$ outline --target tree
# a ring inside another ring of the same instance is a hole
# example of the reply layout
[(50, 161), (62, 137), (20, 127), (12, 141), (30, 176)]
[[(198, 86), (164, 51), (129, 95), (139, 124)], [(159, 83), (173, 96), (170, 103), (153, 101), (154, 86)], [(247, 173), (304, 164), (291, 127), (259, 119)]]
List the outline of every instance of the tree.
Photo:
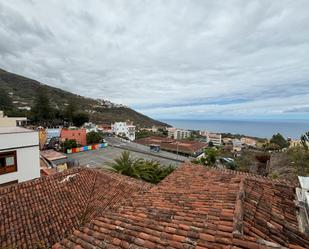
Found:
[(214, 144), (211, 140), (208, 144), (209, 147), (214, 147)]
[(65, 140), (62, 144), (62, 148), (65, 153), (68, 149), (76, 148), (78, 145), (75, 139), (68, 139), (70, 140)]
[(159, 164), (159, 162), (151, 160), (145, 160), (140, 158), (134, 159), (128, 151), (124, 151), (119, 158), (115, 159), (113, 163), (110, 164), (111, 168), (121, 174), (144, 180), (155, 184), (159, 182), (172, 172), (175, 168), (172, 166), (163, 166)]
[(216, 149), (214, 148), (206, 148), (204, 152), (206, 157), (206, 161), (207, 165), (214, 165), (216, 161), (216, 158), (218, 153)]
[(103, 138), (103, 134), (98, 132), (92, 131), (88, 133), (87, 134), (87, 143), (90, 144), (94, 144), (99, 143), (101, 142)]
[(80, 112), (82, 111), (74, 113), (72, 120), (74, 125), (78, 127), (82, 126), (85, 123), (89, 121), (89, 115), (85, 112)]
[(32, 119), (37, 122), (44, 121), (52, 120), (54, 116), (53, 108), (50, 105), (49, 99), (47, 94), (45, 90), (43, 89), (39, 89), (37, 92), (37, 94), (34, 102), (34, 106), (32, 109)]
[(11, 99), (7, 93), (7, 92), (1, 89), (0, 90), (0, 110), (5, 111), (7, 111), (13, 109), (13, 104)]
[(307, 132), (301, 136), (301, 142), (305, 150), (308, 151), (309, 136), (309, 131)]
[(77, 110), (75, 102), (72, 100), (71, 99), (65, 109), (64, 113), (64, 117), (68, 119), (67, 120), (70, 122), (73, 122), (73, 118), (74, 114)]
[(124, 151), (119, 158), (114, 159), (114, 162), (109, 165), (110, 166), (116, 171), (121, 174), (122, 174), (133, 177), (138, 177), (138, 175), (134, 167), (135, 163), (136, 165), (136, 161), (135, 159), (131, 157), (131, 155), (129, 151)]
[(275, 134), (274, 134), (270, 140), (270, 144), (271, 143), (278, 145), (280, 149), (286, 148), (290, 145), (289, 144), (285, 138), (284, 140), (284, 137), (279, 133)]

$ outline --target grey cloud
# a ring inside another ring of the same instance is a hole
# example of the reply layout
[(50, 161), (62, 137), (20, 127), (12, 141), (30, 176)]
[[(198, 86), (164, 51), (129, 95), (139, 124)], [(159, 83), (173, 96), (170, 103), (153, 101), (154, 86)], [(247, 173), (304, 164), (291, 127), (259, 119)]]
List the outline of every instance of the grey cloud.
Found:
[(187, 0), (153, 1), (142, 0), (138, 1), (74, 1), (21, 1), (15, 0), (0, 4), (0, 67), (82, 95), (97, 98), (104, 98), (131, 106), (154, 117), (181, 117), (185, 111), (198, 115), (222, 115), (239, 114), (246, 112), (257, 116), (289, 113), (288, 109), (298, 108), (300, 100), (303, 105), (309, 104), (309, 100), (299, 96), (306, 96), (309, 91), (309, 2), (305, 0), (295, 1), (247, 1), (243, 0), (227, 1), (191, 1)]

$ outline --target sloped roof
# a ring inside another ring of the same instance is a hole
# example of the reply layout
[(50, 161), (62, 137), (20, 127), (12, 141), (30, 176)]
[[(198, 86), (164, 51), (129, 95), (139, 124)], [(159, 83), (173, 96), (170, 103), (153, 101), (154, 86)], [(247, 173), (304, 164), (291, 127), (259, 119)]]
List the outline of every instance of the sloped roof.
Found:
[(74, 228), (83, 225), (98, 215), (102, 215), (106, 209), (115, 208), (122, 203), (122, 201), (133, 196), (133, 195), (151, 187), (153, 185), (121, 175), (112, 172), (78, 168), (61, 173), (7, 187), (0, 188), (0, 248), (36, 248), (40, 245), (50, 248), (55, 243), (59, 241), (72, 232)]
[(309, 237), (299, 232), (296, 214), (297, 209), (294, 203), (295, 195), (294, 186), (285, 182), (275, 181), (249, 174), (211, 169), (206, 169), (202, 166), (184, 165), (177, 169), (160, 183), (142, 195), (136, 195), (134, 199), (129, 199), (125, 204), (117, 209), (109, 210), (98, 216), (81, 228), (74, 230), (73, 234), (53, 246), (53, 249), (66, 248), (216, 248), (309, 248)]
[(197, 151), (201, 150), (206, 147), (207, 147), (207, 144), (201, 142), (185, 140), (176, 140), (169, 138), (153, 136), (145, 138), (143, 138), (136, 140), (136, 142), (144, 145), (155, 144), (159, 144), (162, 149), (167, 150), (174, 151), (178, 150), (179, 152), (186, 153), (194, 153)]
[(66, 159), (67, 157), (67, 156), (61, 153), (51, 149), (49, 150), (44, 150), (40, 151), (40, 155), (47, 159), (47, 160), (51, 161), (61, 159)]

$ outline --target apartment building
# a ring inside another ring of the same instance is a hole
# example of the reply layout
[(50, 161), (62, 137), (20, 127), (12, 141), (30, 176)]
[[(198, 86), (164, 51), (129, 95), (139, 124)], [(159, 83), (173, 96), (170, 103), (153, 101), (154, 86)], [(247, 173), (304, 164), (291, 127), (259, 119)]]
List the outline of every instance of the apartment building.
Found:
[(112, 131), (115, 135), (123, 136), (127, 137), (130, 141), (134, 141), (135, 140), (135, 136), (136, 126), (127, 122), (115, 122), (115, 123), (111, 125)]
[(206, 131), (200, 131), (200, 135), (203, 136), (207, 137), (206, 138), (207, 143), (211, 142), (216, 146), (221, 146), (222, 144), (222, 135), (218, 133), (214, 133)]
[(191, 132), (188, 130), (182, 129), (171, 127), (172, 128), (167, 128), (168, 133), (168, 137), (173, 139), (180, 140), (185, 139), (191, 136)]

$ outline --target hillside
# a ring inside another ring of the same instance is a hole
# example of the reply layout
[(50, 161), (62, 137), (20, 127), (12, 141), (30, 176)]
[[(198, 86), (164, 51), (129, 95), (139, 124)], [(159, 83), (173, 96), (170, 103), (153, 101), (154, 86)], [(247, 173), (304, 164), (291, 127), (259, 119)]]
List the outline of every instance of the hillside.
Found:
[(76, 103), (78, 109), (86, 111), (90, 114), (90, 120), (96, 122), (110, 122), (130, 120), (134, 122), (134, 124), (141, 127), (162, 126), (168, 126), (168, 125), (159, 121), (155, 120), (132, 109), (125, 106), (115, 104), (105, 100), (96, 100), (71, 93), (58, 88), (52, 87), (31, 79), (0, 69), (0, 91), (6, 92), (10, 97), (16, 107), (33, 107), (35, 96), (39, 90), (43, 89), (47, 94), (53, 107), (57, 109), (64, 109), (67, 104), (71, 102)]

